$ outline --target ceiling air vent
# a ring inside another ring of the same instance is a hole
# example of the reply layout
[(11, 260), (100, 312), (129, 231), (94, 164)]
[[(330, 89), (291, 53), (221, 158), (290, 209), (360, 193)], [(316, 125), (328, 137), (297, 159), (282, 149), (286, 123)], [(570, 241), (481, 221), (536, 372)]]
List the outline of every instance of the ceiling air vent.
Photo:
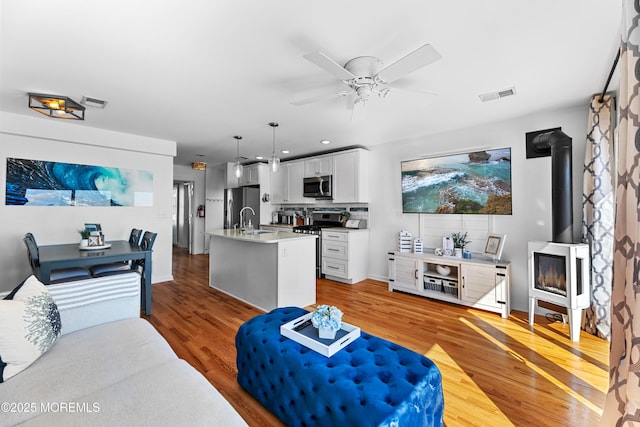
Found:
[(109, 101), (107, 101), (95, 98), (84, 96), (83, 95), (81, 102), (79, 102), (83, 105), (92, 107), (104, 109)]
[(514, 95), (516, 94), (515, 87), (511, 87), (511, 88), (504, 89), (499, 91), (491, 92), (479, 95), (479, 98), (484, 102), (485, 102)]

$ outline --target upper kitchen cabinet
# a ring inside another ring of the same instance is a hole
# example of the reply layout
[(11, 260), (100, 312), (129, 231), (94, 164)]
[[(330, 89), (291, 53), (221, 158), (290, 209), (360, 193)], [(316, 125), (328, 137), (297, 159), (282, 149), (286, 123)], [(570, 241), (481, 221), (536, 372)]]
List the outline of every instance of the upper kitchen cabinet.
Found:
[(244, 166), (242, 175), (239, 181), (239, 186), (260, 185), (260, 168), (265, 168), (266, 170), (266, 165), (261, 163), (257, 163), (245, 166)]
[(338, 203), (369, 203), (368, 151), (361, 149), (355, 149), (347, 151), (333, 154), (333, 202)]
[(286, 199), (285, 194), (286, 182), (288, 174), (287, 173), (287, 167), (285, 163), (281, 163), (279, 168), (277, 172), (271, 172), (270, 177), (271, 189), (270, 200), (272, 204), (278, 204), (285, 203)]
[(290, 203), (314, 203), (315, 199), (303, 197), (304, 160), (281, 163), (279, 171), (275, 173), (271, 173), (271, 204)]
[(235, 188), (243, 186), (250, 186), (261, 185), (267, 177), (268, 169), (267, 165), (263, 163), (257, 163), (244, 166), (242, 175), (239, 179), (235, 176), (234, 169), (235, 163), (227, 163), (226, 172), (226, 182), (225, 188)]
[(321, 157), (315, 157), (304, 160), (304, 177), (324, 176), (333, 174), (333, 156), (323, 156)]
[(226, 165), (225, 176), (225, 188), (229, 189), (234, 188), (238, 188), (239, 186), (239, 180), (235, 175), (234, 171), (234, 167), (235, 163), (228, 162)]

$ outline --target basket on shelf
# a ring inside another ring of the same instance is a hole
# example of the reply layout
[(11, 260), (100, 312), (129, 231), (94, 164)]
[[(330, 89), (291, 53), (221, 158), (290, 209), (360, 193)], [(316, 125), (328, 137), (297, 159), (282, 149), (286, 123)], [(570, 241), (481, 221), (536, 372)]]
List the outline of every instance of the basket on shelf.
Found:
[(425, 290), (442, 291), (442, 280), (437, 278), (426, 276), (425, 276), (423, 281), (424, 283), (424, 288)]

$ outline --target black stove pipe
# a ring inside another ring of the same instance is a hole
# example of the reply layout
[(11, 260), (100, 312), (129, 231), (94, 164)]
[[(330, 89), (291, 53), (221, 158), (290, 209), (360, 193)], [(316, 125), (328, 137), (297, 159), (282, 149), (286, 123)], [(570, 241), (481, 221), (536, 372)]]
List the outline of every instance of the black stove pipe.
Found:
[(536, 136), (533, 140), (533, 144), (536, 150), (540, 152), (548, 152), (551, 154), (552, 170), (552, 241), (556, 243), (574, 243), (573, 238), (573, 213), (572, 180), (572, 139), (562, 131), (558, 130), (554, 130)]

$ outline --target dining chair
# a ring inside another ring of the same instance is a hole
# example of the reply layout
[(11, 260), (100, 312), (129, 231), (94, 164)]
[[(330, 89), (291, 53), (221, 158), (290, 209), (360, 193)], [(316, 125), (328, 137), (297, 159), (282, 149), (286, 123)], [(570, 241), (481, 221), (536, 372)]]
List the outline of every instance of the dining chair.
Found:
[(137, 246), (139, 245), (143, 230), (134, 228), (131, 231), (129, 239), (129, 243), (132, 245), (136, 245)]
[[(49, 284), (54, 284), (86, 279), (90, 279), (92, 277), (88, 269), (80, 267), (69, 267), (71, 268), (57, 269), (51, 271)], [(32, 233), (26, 233), (23, 240), (27, 248), (27, 252), (32, 272), (36, 277), (40, 278), (40, 270), (39, 251), (37, 243)]]

